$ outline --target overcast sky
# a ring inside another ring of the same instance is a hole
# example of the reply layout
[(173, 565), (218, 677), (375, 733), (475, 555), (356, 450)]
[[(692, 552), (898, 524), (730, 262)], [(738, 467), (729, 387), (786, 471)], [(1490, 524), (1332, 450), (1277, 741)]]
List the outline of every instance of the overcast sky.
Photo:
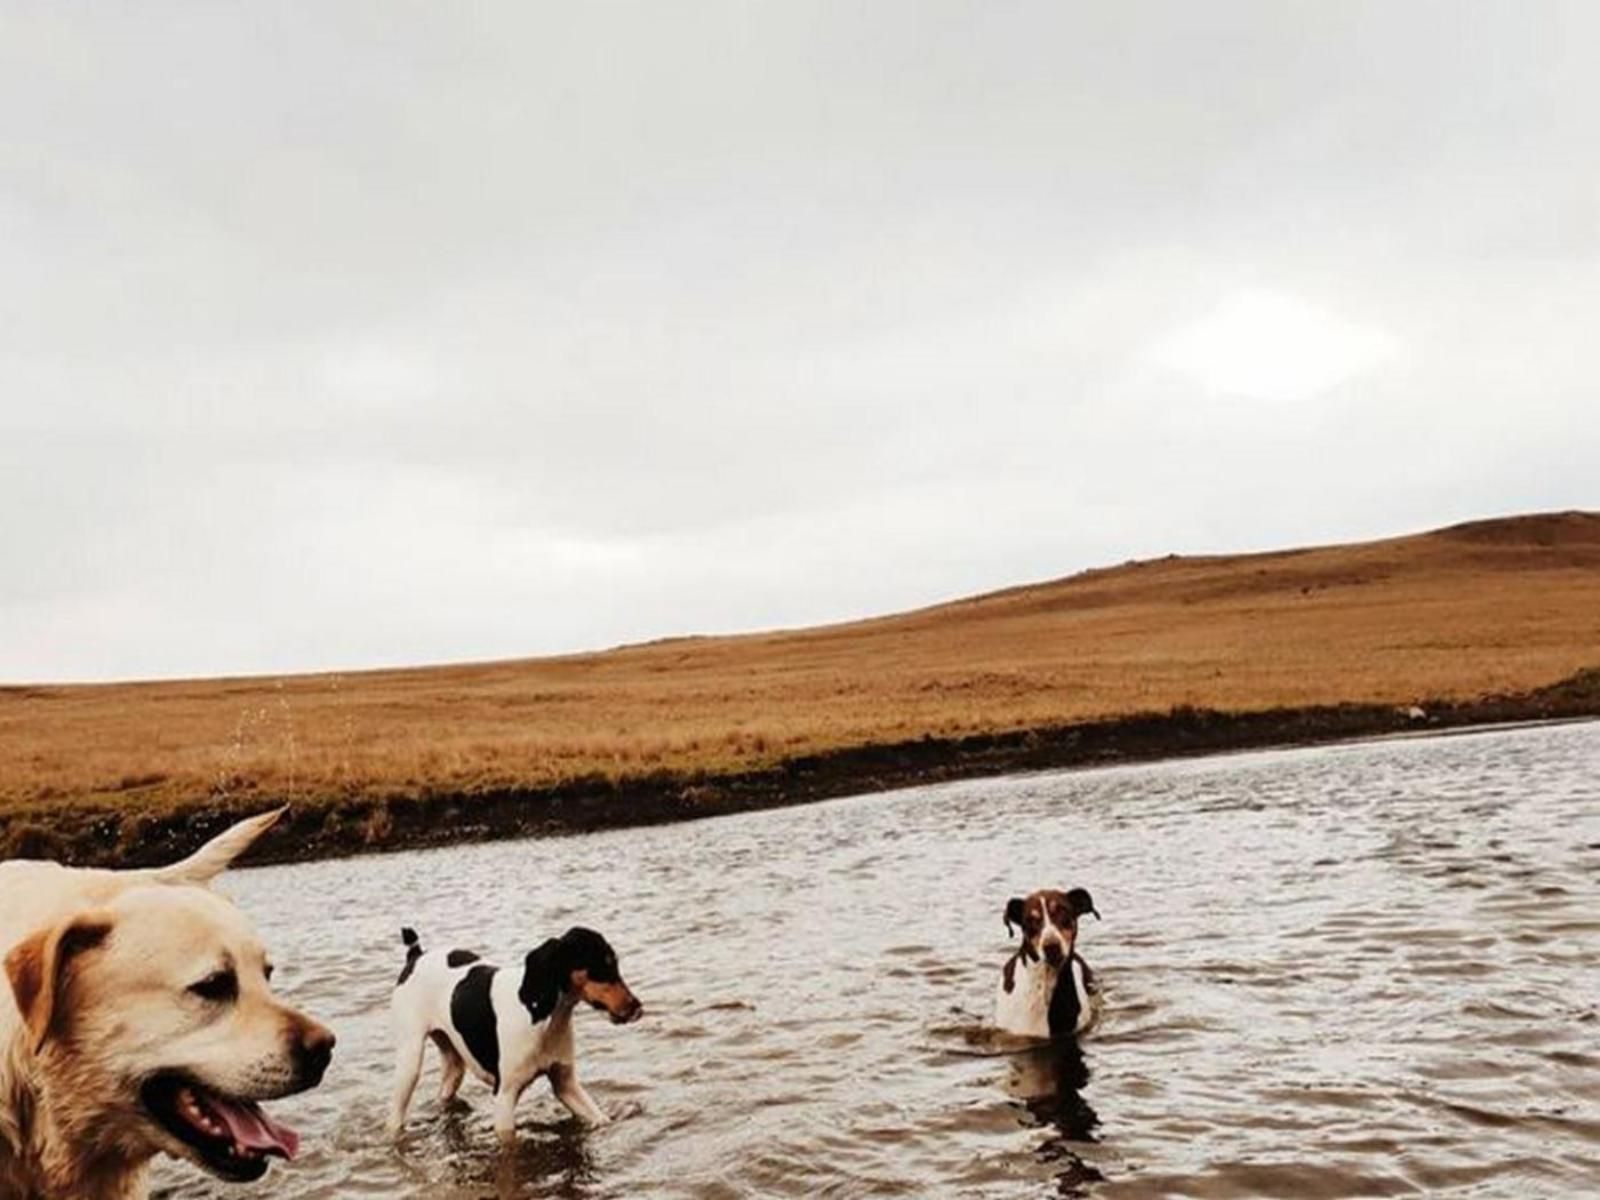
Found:
[(1600, 505), (1600, 4), (1578, 3), (894, 3), (86, 5), (0, 0), (0, 680), (66, 680), (328, 669), (551, 653), (678, 633), (746, 630), (874, 614), (1136, 557), (1365, 538), (1513, 511)]

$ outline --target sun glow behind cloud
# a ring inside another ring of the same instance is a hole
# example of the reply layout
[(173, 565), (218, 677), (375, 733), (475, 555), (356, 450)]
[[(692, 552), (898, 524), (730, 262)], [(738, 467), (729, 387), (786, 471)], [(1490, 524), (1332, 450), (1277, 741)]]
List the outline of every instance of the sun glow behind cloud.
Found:
[(1252, 289), (1227, 297), (1209, 314), (1159, 343), (1151, 354), (1156, 366), (1185, 375), (1211, 392), (1263, 400), (1311, 398), (1372, 369), (1397, 354), (1398, 343), (1384, 331), (1355, 324), (1284, 294)]

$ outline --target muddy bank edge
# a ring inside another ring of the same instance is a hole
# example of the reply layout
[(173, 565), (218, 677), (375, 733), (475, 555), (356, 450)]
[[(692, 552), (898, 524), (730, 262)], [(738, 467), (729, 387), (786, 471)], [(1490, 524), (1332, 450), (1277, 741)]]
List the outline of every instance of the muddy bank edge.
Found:
[[(1591, 668), (1549, 687), (1522, 694), (1419, 705), (1421, 713), (1393, 705), (1347, 704), (1238, 713), (1193, 708), (1021, 731), (863, 746), (792, 758), (766, 768), (726, 774), (657, 774), (623, 779), (585, 778), (547, 787), (399, 797), (295, 798), (289, 813), (250, 855), (250, 864), (299, 861), (508, 838), (559, 835), (704, 818), (931, 783), (1037, 770), (1132, 762), (1510, 722), (1600, 717), (1600, 668)], [(0, 857), (44, 857), (79, 865), (130, 867), (157, 865), (181, 857), (236, 819), (271, 805), (258, 795), (246, 806), (200, 802), (160, 816), (73, 804), (70, 798), (0, 816)]]

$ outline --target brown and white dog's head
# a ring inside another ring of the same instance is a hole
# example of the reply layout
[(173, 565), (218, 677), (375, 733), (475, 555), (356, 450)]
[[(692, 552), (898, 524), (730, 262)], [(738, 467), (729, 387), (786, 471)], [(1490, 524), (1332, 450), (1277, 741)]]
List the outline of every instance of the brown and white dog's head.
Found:
[(265, 1174), (269, 1156), (293, 1157), (299, 1138), (264, 1114), (256, 1102), (301, 1092), (318, 1084), (330, 1062), (335, 1037), (329, 1030), (281, 1002), (270, 990), (271, 962), (252, 925), (230, 902), (202, 886), (140, 880), (100, 904), (74, 913), (18, 942), (5, 957), (5, 970), (21, 1021), (19, 1058), (36, 1115), (44, 1176), (63, 1188), (93, 1173), (135, 1170), (159, 1151), (185, 1158), (226, 1179), (248, 1181)]
[(1074, 950), (1079, 919), (1086, 914), (1100, 916), (1088, 891), (1080, 887), (1064, 891), (1049, 889), (1035, 891), (1024, 898), (1012, 897), (1003, 912), (1008, 936), (1013, 932), (1013, 926), (1020, 927), (1022, 935), (1021, 956), (1031, 961), (1043, 961), (1058, 969), (1069, 960)]

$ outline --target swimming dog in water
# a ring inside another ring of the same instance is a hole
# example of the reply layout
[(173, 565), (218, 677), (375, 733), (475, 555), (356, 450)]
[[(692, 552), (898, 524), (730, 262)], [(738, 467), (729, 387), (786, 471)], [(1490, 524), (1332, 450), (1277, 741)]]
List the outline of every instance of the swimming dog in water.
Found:
[(1088, 1029), (1098, 1015), (1099, 999), (1093, 972), (1076, 951), (1078, 920), (1087, 913), (1100, 918), (1089, 892), (1081, 887), (1067, 891), (1039, 890), (1023, 898), (1010, 898), (1003, 913), (1008, 936), (1017, 925), (1023, 934), (1020, 948), (1005, 962), (996, 994), (996, 1023), (1000, 1029), (1017, 1035), (1042, 1039), (1074, 1037)]
[(264, 1113), (257, 1103), (316, 1087), (329, 1064), (335, 1040), (329, 1030), (279, 1001), (270, 991), (271, 962), (251, 924), (231, 903), (205, 886), (279, 819), (280, 810), (237, 823), (180, 863), (149, 871), (88, 870), (35, 861), (0, 862), (0, 955), (5, 965), (0, 987), (0, 1195), (9, 1200), (134, 1200), (145, 1195), (146, 1164), (159, 1152), (185, 1159), (226, 1180), (249, 1182), (265, 1174), (270, 1156), (293, 1158), (299, 1138)]
[(637, 1021), (643, 1007), (621, 978), (616, 954), (600, 934), (577, 926), (528, 953), (520, 970), (504, 970), (483, 962), (472, 951), (424, 952), (413, 929), (401, 930), (407, 958), (392, 995), (391, 1008), (397, 1055), (392, 1107), (388, 1127), (391, 1138), (399, 1136), (420, 1072), (425, 1045), (431, 1039), (444, 1061), (440, 1101), (454, 1098), (468, 1070), (494, 1089), (494, 1128), (503, 1144), (515, 1141), (515, 1106), (524, 1089), (542, 1074), (548, 1077), (555, 1095), (573, 1114), (589, 1124), (605, 1124), (609, 1119), (584, 1089), (576, 1073), (572, 1013), (580, 1001), (606, 1012), (616, 1025)]

